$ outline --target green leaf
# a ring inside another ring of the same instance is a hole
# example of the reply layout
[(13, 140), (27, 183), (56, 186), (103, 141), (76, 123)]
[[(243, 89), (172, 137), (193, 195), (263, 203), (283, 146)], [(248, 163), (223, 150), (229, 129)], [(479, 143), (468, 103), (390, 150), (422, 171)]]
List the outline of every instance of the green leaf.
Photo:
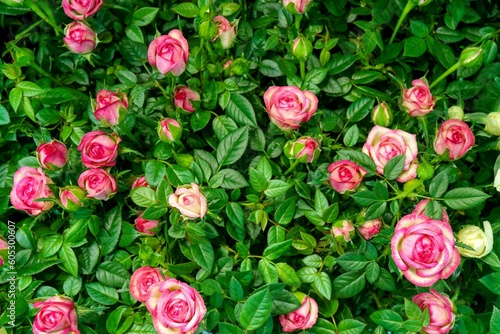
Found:
[(200, 9), (194, 4), (190, 2), (182, 2), (184, 3), (177, 4), (171, 7), (170, 9), (176, 13), (184, 17), (190, 18), (194, 18), (198, 16)]
[(370, 157), (364, 153), (358, 151), (352, 150), (342, 150), (337, 152), (337, 153), (342, 160), (351, 160), (361, 166), (368, 172), (366, 176), (367, 177), (371, 176), (376, 174), (376, 165)]
[(184, 185), (188, 185), (195, 181), (193, 173), (188, 169), (184, 167), (174, 164), (167, 167), (166, 174), (167, 178), (171, 184), (175, 187), (179, 187)]
[(404, 45), (403, 56), (412, 57), (418, 57), (422, 56), (425, 52), (427, 47), (425, 42), (423, 38), (413, 36), (406, 39), (405, 38)]
[(10, 123), (10, 119), (9, 114), (6, 108), (2, 105), (0, 105), (0, 125), (5, 125)]
[(352, 147), (357, 143), (359, 136), (359, 129), (357, 125), (355, 124), (349, 128), (346, 132), (344, 136), (343, 142), (346, 147)]
[(337, 259), (337, 263), (344, 269), (350, 271), (354, 271), (361, 270), (367, 266), (369, 262), (367, 260), (363, 255), (357, 253), (351, 252), (347, 252), (349, 253), (345, 253), (338, 258)]
[(337, 329), (333, 324), (333, 323), (322, 318), (318, 318), (315, 324), (311, 329), (311, 332), (317, 334), (338, 334), (338, 330)]
[(302, 260), (305, 265), (310, 267), (319, 268), (323, 265), (323, 260), (320, 256), (316, 254), (313, 254), (306, 257)]
[(274, 216), (277, 223), (281, 225), (286, 225), (290, 223), (294, 217), (295, 215), (296, 204), (296, 200), (295, 197), (291, 197), (281, 204), (277, 209)]
[(155, 191), (148, 187), (140, 187), (133, 189), (131, 192), (131, 198), (134, 203), (139, 206), (146, 207), (148, 207), (154, 205), (157, 201), (157, 197)]
[(353, 74), (352, 78), (352, 82), (357, 85), (362, 84), (367, 84), (374, 81), (382, 75), (382, 73), (378, 71), (368, 70), (363, 70)]
[(304, 82), (317, 85), (321, 83), (325, 78), (328, 73), (328, 70), (324, 68), (314, 68), (310, 70), (306, 73), (306, 74)]
[(243, 289), (241, 283), (233, 276), (230, 281), (229, 286), (229, 295), (231, 299), (235, 301), (239, 301), (243, 299)]
[[(272, 315), (286, 314), (291, 312), (295, 310), (301, 306), (301, 304), (295, 296), (290, 292), (286, 290), (282, 290), (279, 296), (274, 298), (273, 299)], [(300, 285), (300, 280), (299, 283)]]
[[(263, 75), (269, 77), (279, 77), (284, 75), (279, 66), (275, 61), (267, 59), (266, 59), (261, 62), (259, 69), (262, 74)], [(265, 49), (267, 49), (269, 45), (267, 40), (266, 43)], [(276, 36), (270, 36), (273, 37), (278, 37)]]
[(34, 83), (29, 81), (22, 81), (17, 84), (17, 87), (22, 89), (24, 98), (25, 97), (33, 97), (41, 94), (44, 93), (44, 90)]
[(146, 26), (150, 24), (155, 18), (159, 10), (159, 8), (146, 7), (134, 11), (132, 18), (132, 24), (140, 27), (141, 26)]
[(394, 180), (402, 173), (404, 166), (406, 157), (405, 153), (400, 155), (396, 156), (389, 160), (384, 167), (384, 176), (389, 180)]
[(429, 28), (426, 24), (421, 21), (416, 20), (412, 20), (410, 23), (411, 30), (414, 35), (418, 37), (425, 38), (429, 33)]
[(218, 117), (217, 117), (213, 120), (212, 125), (214, 131), (216, 136), (220, 140), (222, 139), (230, 133), (238, 129), (237, 125), (233, 119), (227, 116), (223, 115)]
[(500, 333), (500, 311), (497, 307), (493, 306), (493, 310), (490, 322), (490, 333)]
[(130, 275), (124, 266), (116, 262), (107, 261), (101, 263), (98, 268), (96, 274), (96, 279), (104, 285), (109, 286), (115, 288), (120, 288), (130, 279)]
[(242, 307), (238, 318), (240, 323), (244, 329), (249, 330), (254, 330), (262, 326), (267, 320), (271, 316), (272, 302), (271, 297), (268, 289), (264, 289), (254, 293), (246, 300)]
[(331, 60), (327, 63), (326, 67), (329, 71), (329, 75), (332, 76), (336, 74), (340, 73), (346, 70), (352, 66), (358, 59), (358, 57), (352, 55), (344, 54), (334, 54), (336, 55), (332, 55)]
[(226, 224), (226, 228), (230, 236), (234, 239), (238, 241), (244, 241), (245, 235), (245, 217), (243, 209), (240, 204), (232, 202), (226, 205), (226, 213), (230, 220)]
[(420, 319), (422, 316), (422, 311), (417, 304), (412, 301), (405, 298), (404, 300), (405, 304), (405, 310), (406, 316), (410, 319)]
[(112, 305), (118, 302), (119, 297), (118, 292), (114, 289), (110, 287), (105, 286), (97, 282), (89, 283), (85, 285), (86, 290), (90, 297), (95, 301), (100, 304), (107, 305)]
[(242, 95), (235, 93), (231, 93), (229, 102), (226, 107), (227, 116), (231, 117), (236, 123), (240, 125), (257, 126), (256, 118), (254, 109), (250, 102)]
[(500, 295), (500, 272), (495, 272), (490, 274), (489, 274), (479, 279), (479, 281), (485, 285), (490, 291), (497, 295)]
[(241, 158), (246, 149), (248, 142), (249, 131), (247, 125), (234, 131), (230, 133), (222, 139), (217, 148), (217, 160), (221, 166), (233, 164)]
[(219, 328), (219, 333), (222, 334), (244, 334), (244, 331), (238, 327), (232, 324), (222, 322), (218, 324)]
[(455, 188), (448, 192), (444, 196), (444, 201), (447, 206), (453, 209), (458, 210), (465, 210), (473, 208), (479, 205), (491, 196), (479, 190), (472, 188), (465, 188)]
[(145, 169), (145, 176), (148, 183), (151, 187), (156, 188), (160, 182), (164, 177), (166, 173), (166, 168), (165, 164), (164, 164), (159, 161), (155, 160), (151, 160), (147, 162)]
[(210, 121), (211, 117), (211, 115), (210, 111), (200, 110), (198, 110), (192, 114), (190, 118), (190, 122), (192, 130), (196, 132), (197, 131), (201, 130), (207, 126)]
[(126, 27), (125, 32), (126, 36), (131, 40), (134, 42), (143, 44), (144, 42), (144, 37), (141, 29), (137, 25), (131, 24), (130, 26)]
[(191, 244), (190, 249), (194, 259), (198, 265), (204, 269), (208, 272), (211, 272), (213, 265), (215, 256), (213, 247), (211, 243), (207, 242), (196, 242)]
[(346, 116), (348, 120), (352, 122), (356, 122), (360, 121), (366, 117), (372, 110), (375, 99), (366, 97), (361, 97), (349, 106), (347, 110)]
[(59, 260), (60, 258), (64, 267), (72, 276), (77, 277), (78, 277), (78, 261), (75, 254), (73, 250), (69, 245), (65, 244), (64, 243), (60, 249), (59, 248), (58, 254)]
[(454, 65), (457, 61), (457, 60), (451, 47), (447, 45), (442, 43), (436, 42), (434, 48), (435, 54), (441, 64), (447, 69), (448, 69)]
[(307, 283), (313, 283), (315, 277), (318, 272), (318, 270), (317, 268), (309, 267), (303, 267), (297, 271), (297, 273), (302, 282)]
[(223, 169), (212, 178), (218, 177), (222, 177), (222, 181), (220, 185), (222, 188), (227, 189), (236, 189), (246, 187), (248, 184), (244, 176), (237, 171), (233, 169)]
[(20, 88), (16, 87), (9, 92), (9, 101), (11, 106), (16, 113), (21, 103), (23, 95), (23, 91)]
[(366, 268), (366, 278), (369, 283), (373, 284), (378, 278), (380, 273), (380, 269), (379, 265), (375, 262), (370, 262)]
[(264, 192), (266, 196), (271, 197), (277, 197), (283, 195), (291, 186), (291, 185), (283, 181), (279, 180), (270, 180), (268, 184), (267, 188)]
[(264, 258), (263, 258), (259, 261), (258, 266), (258, 270), (262, 277), (262, 279), (265, 283), (269, 284), (278, 282), (278, 275), (277, 270), (274, 265), (274, 264), (269, 261), (268, 259)]
[(124, 306), (120, 306), (112, 312), (109, 315), (106, 321), (106, 328), (109, 333), (117, 333), (117, 330), (120, 322), (124, 313), (126, 312), (127, 308)]
[(350, 196), (354, 198), (354, 199), (356, 203), (360, 205), (360, 206), (367, 207), (373, 204), (383, 202), (384, 200), (380, 198), (374, 193), (368, 190), (362, 190)]
[(76, 296), (81, 289), (82, 287), (82, 278), (78, 277), (79, 278), (76, 278), (72, 276), (68, 276), (64, 282), (63, 286), (63, 290), (66, 295), (71, 297)]
[(446, 172), (447, 171), (442, 171), (435, 176), (431, 182), (429, 186), (429, 193), (432, 197), (437, 198), (441, 197), (446, 191), (448, 187), (448, 176)]
[(365, 276), (363, 272), (347, 272), (335, 278), (333, 283), (335, 291), (336, 298), (349, 298), (354, 296), (361, 292), (365, 286), (366, 281)]
[(285, 253), (286, 253), (292, 244), (292, 240), (290, 239), (285, 241), (270, 245), (264, 250), (263, 255), (265, 258), (271, 261), (276, 259), (278, 258)]
[(346, 319), (341, 321), (338, 325), (338, 334), (360, 334), (363, 330), (366, 325), (361, 322), (357, 320), (351, 319)]
[(249, 174), (250, 176), (250, 182), (251, 186), (256, 190), (254, 191), (260, 192), (264, 191), (268, 186), (268, 182), (263, 173), (260, 172), (253, 168), (250, 168)]
[(388, 291), (395, 291), (396, 287), (394, 279), (390, 273), (386, 269), (382, 268), (380, 268), (380, 273), (378, 279), (374, 282), (375, 287)]
[(370, 220), (375, 219), (383, 215), (387, 207), (387, 202), (379, 202), (371, 205), (367, 210), (365, 215), (365, 219)]
[(332, 283), (330, 278), (328, 274), (324, 272), (317, 272), (313, 277), (312, 286), (320, 295), (329, 300), (330, 300), (332, 293)]
[[(104, 229), (99, 230), (101, 232), (98, 236), (98, 240), (101, 247), (101, 251), (102, 255), (106, 255), (115, 249), (119, 239), (122, 225), (121, 210), (120, 206), (117, 205), (106, 213), (104, 221)], [(103, 232), (107, 231), (107, 233)]]
[(300, 279), (297, 274), (295, 270), (289, 265), (285, 263), (276, 263), (275, 266), (277, 271), (278, 277), (282, 282), (289, 286), (293, 288), (299, 288), (301, 283)]
[(46, 258), (50, 257), (58, 252), (61, 247), (63, 243), (63, 236), (61, 235), (55, 235), (44, 238), (44, 243), (42, 249), (42, 258)]
[(37, 274), (61, 262), (60, 260), (52, 260), (50, 261), (46, 261), (42, 262), (38, 261), (31, 263), (31, 262), (27, 265), (23, 267), (17, 272), (17, 276), (21, 277), (26, 276)]
[[(37, 112), (36, 115), (37, 120), (44, 126), (55, 124), (57, 124), (61, 119), (61, 115), (60, 111), (57, 110), (49, 107), (50, 108), (45, 108)], [(1, 122), (1, 111), (0, 113), (0, 124)], [(2, 107), (0, 105), (0, 112)]]
[(372, 321), (388, 330), (395, 332), (401, 328), (403, 324), (403, 320), (401, 316), (397, 313), (391, 310), (378, 310), (371, 314), (370, 317)]

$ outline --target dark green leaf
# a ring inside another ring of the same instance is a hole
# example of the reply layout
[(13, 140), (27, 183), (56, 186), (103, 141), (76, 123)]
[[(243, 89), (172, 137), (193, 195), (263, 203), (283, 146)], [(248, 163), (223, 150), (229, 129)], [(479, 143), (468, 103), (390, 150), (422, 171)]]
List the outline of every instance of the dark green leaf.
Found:
[(371, 111), (373, 107), (375, 100), (371, 98), (365, 97), (361, 97), (353, 103), (348, 107), (346, 117), (352, 122), (357, 122), (365, 118)]
[(245, 126), (234, 131), (230, 133), (222, 139), (218, 146), (217, 151), (217, 160), (221, 166), (230, 165), (234, 163), (240, 159), (245, 151), (248, 143), (248, 127)]
[(446, 205), (453, 209), (458, 210), (464, 210), (474, 208), (482, 203), (491, 196), (477, 189), (471, 188), (456, 188), (451, 190), (444, 195), (444, 201)]
[(357, 272), (348, 272), (343, 274), (339, 276), (334, 279), (334, 286), (335, 294), (337, 298), (348, 298), (352, 297), (356, 295), (362, 291), (366, 283), (364, 272)]
[(403, 320), (401, 316), (397, 313), (391, 310), (378, 310), (371, 314), (370, 317), (372, 321), (388, 330), (392, 331), (396, 331), (402, 327)]
[(268, 289), (264, 289), (252, 294), (245, 302), (241, 308), (241, 311), (239, 315), (239, 321), (243, 328), (247, 330), (254, 330), (262, 326), (267, 320), (271, 316), (272, 302)]
[(384, 167), (384, 176), (389, 180), (394, 180), (402, 173), (405, 163), (406, 156), (405, 154), (401, 154), (390, 159)]
[(138, 26), (145, 26), (151, 23), (155, 18), (159, 10), (159, 8), (146, 7), (134, 11), (132, 18), (132, 24)]

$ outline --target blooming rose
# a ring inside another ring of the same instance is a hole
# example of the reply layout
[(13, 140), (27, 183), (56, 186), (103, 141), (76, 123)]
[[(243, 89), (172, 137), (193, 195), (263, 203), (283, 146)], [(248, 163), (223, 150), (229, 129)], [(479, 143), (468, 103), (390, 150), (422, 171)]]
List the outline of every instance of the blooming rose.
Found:
[(114, 133), (108, 134), (102, 131), (93, 131), (87, 133), (83, 136), (79, 145), (77, 148), (82, 154), (82, 163), (88, 168), (112, 167), (116, 164), (116, 160), (118, 145), (121, 141), (120, 137)]
[(293, 3), (294, 6), (296, 11), (300, 14), (302, 14), (305, 12), (308, 5), (311, 1), (312, 0), (283, 0), (283, 3), (284, 7), (289, 7), (287, 6), (291, 3)]
[[(415, 207), (412, 213), (413, 213), (426, 216), (428, 215), (425, 215), (425, 209), (428, 204), (430, 200), (429, 199), (425, 199), (425, 200), (420, 201)], [(449, 217), (444, 207), (442, 209), (442, 216), (441, 220), (446, 223), (449, 223)], [(431, 219), (431, 217), (428, 218)]]
[(429, 89), (427, 82), (421, 79), (417, 79), (412, 81), (412, 88), (408, 89), (403, 89), (403, 101), (402, 105), (406, 108), (406, 112), (413, 117), (419, 116), (423, 116), (431, 112), (434, 108), (436, 100), (432, 95)]
[(15, 208), (19, 210), (23, 210), (32, 215), (38, 215), (44, 211), (50, 210), (54, 203), (50, 201), (34, 201), (41, 198), (55, 197), (47, 184), (53, 183), (51, 179), (45, 175), (41, 168), (22, 167), (15, 172), (13, 180), (13, 187), (10, 193), (10, 201)]
[(135, 220), (135, 224), (136, 230), (140, 232), (141, 233), (148, 235), (154, 235), (156, 234), (153, 230), (158, 227), (159, 223), (159, 221), (155, 220), (149, 220), (145, 219), (142, 217), (143, 213), (141, 213)]
[(159, 122), (158, 125), (157, 131), (160, 139), (165, 142), (173, 142), (178, 141), (182, 134), (182, 127), (178, 121), (172, 118), (168, 118)]
[[(2, 238), (0, 238), (0, 251), (4, 251), (8, 249), (8, 243)], [(4, 262), (4, 260), (2, 256), (0, 256), (0, 267), (3, 266)]]
[(99, 200), (107, 200), (109, 196), (117, 192), (117, 187), (115, 179), (106, 171), (102, 169), (98, 168), (94, 168), (85, 171), (80, 175), (78, 179), (78, 183), (79, 187), (87, 191), (87, 198), (93, 198)]
[(164, 281), (152, 285), (147, 292), (146, 306), (151, 313), (153, 318), (153, 323), (155, 328), (159, 334), (165, 334), (182, 333), (191, 334), (195, 332), (206, 313), (206, 307), (201, 296), (195, 289), (184, 283), (170, 277)]
[(140, 187), (150, 187), (147, 181), (145, 176), (140, 176), (142, 177), (139, 177), (132, 183), (131, 188), (132, 190), (137, 188)]
[(65, 36), (63, 39), (70, 51), (74, 53), (80, 54), (84, 54), (89, 53), (95, 49), (96, 43), (96, 35), (92, 29), (83, 23), (79, 21), (74, 21), (65, 28)]
[(442, 155), (448, 150), (449, 159), (454, 160), (461, 158), (475, 143), (475, 136), (467, 124), (461, 120), (455, 119), (451, 119), (444, 122), (439, 129), (434, 142), (434, 150), (438, 155)]
[(412, 301), (417, 304), (422, 311), (427, 308), (429, 311), (430, 319), (430, 323), (422, 329), (428, 334), (444, 334), (449, 332), (454, 327), (455, 316), (453, 312), (453, 305), (450, 299), (445, 295), (439, 293), (430, 287), (430, 292), (426, 292), (418, 294), (413, 297)]
[(268, 113), (272, 122), (278, 126), (281, 130), (285, 131), (296, 130), (300, 127), (301, 123), (306, 122), (310, 119), (317, 109), (318, 103), (318, 99), (312, 92), (307, 90), (303, 91), (294, 86), (285, 86), (281, 87), (275, 86), (270, 86), (264, 94), (264, 102)]
[(380, 219), (372, 219), (374, 220), (369, 220), (364, 222), (359, 228), (358, 226), (358, 230), (363, 237), (364, 239), (369, 240), (379, 233), (382, 225), (382, 223)]
[(382, 174), (385, 166), (387, 162), (396, 156), (403, 154), (405, 155), (405, 162), (403, 171), (396, 180), (400, 182), (406, 182), (416, 177), (418, 164), (417, 159), (418, 149), (415, 135), (406, 132), (402, 130), (393, 130), (379, 126), (374, 126), (368, 135), (367, 140), (361, 151), (371, 157), (377, 168), (377, 173)]
[(320, 146), (318, 142), (314, 138), (307, 136), (303, 136), (295, 141), (291, 141), (287, 142), (284, 148), (285, 155), (290, 158), (300, 159), (300, 161), (309, 163), (313, 161), (318, 158), (320, 151)]
[(349, 160), (342, 160), (331, 164), (328, 169), (329, 177), (331, 185), (336, 191), (342, 194), (349, 190), (355, 190), (359, 185), (368, 171)]
[(413, 213), (405, 216), (400, 219), (396, 225), (394, 235), (391, 241), (392, 258), (394, 259), (395, 263), (409, 281), (415, 285), (424, 287), (429, 286), (435, 283), (440, 279), (446, 279), (455, 271), (459, 264), (460, 260), (460, 255), (458, 251), (455, 247), (455, 239), (450, 225), (443, 221), (437, 220), (433, 220), (426, 216)]
[(75, 211), (79, 209), (82, 205), (82, 201), (85, 197), (84, 191), (78, 187), (74, 186), (68, 186), (68, 187), (60, 189), (59, 198), (60, 196), (61, 205), (66, 209), (70, 211)]
[(493, 248), (493, 233), (491, 225), (488, 221), (484, 221), (484, 232), (480, 227), (476, 226), (468, 225), (459, 231), (457, 237), (458, 241), (469, 246), (475, 250), (470, 250), (466, 248), (459, 247), (458, 249), (461, 255), (467, 257), (481, 258), (481, 257), (485, 256), (491, 252)]
[(198, 92), (192, 90), (184, 86), (180, 86), (182, 87), (177, 87), (174, 91), (174, 103), (175, 107), (180, 108), (186, 111), (191, 113), (195, 111), (195, 109), (193, 106), (192, 101), (200, 101), (200, 96)]
[(318, 316), (318, 305), (314, 299), (301, 293), (293, 293), (301, 303), (301, 306), (297, 309), (287, 314), (283, 314), (279, 315), (279, 320), (284, 332), (293, 332), (297, 330), (304, 330), (313, 327), (317, 320)]
[(72, 333), (79, 334), (77, 315), (75, 310), (73, 301), (66, 297), (54, 296), (42, 302), (37, 302), (32, 305), (36, 308), (40, 308), (35, 317), (33, 324), (33, 334), (59, 334)]
[(218, 31), (216, 37), (211, 41), (215, 41), (219, 37), (223, 48), (228, 49), (233, 42), (236, 36), (236, 24), (232, 25), (224, 16), (216, 16), (213, 20), (216, 26)]
[(130, 283), (129, 288), (131, 296), (135, 299), (140, 302), (146, 302), (147, 298), (147, 293), (150, 287), (154, 284), (165, 281), (164, 276), (159, 268), (155, 268), (148, 266), (143, 266), (134, 271), (130, 279)]
[(174, 193), (169, 196), (169, 205), (174, 208), (178, 209), (183, 217), (187, 219), (191, 219), (202, 218), (205, 216), (207, 209), (207, 202), (205, 196), (201, 193), (197, 184), (191, 182), (191, 185), (180, 187)]
[(157, 67), (159, 71), (163, 74), (170, 72), (176, 76), (178, 76), (184, 72), (189, 56), (189, 50), (188, 43), (180, 30), (174, 29), (169, 32), (168, 35), (163, 35), (153, 40), (150, 44), (148, 50), (148, 60), (151, 65)]
[(67, 16), (74, 20), (83, 20), (93, 15), (98, 11), (101, 6), (103, 2), (102, 0), (62, 0), (62, 6), (64, 11)]
[(36, 153), (38, 161), (43, 168), (50, 169), (59, 169), (64, 167), (68, 161), (68, 151), (65, 145), (61, 142), (54, 140), (47, 143), (42, 144), (37, 148)]
[(122, 93), (118, 94), (112, 91), (106, 90), (100, 90), (97, 94), (96, 99), (96, 103), (94, 111), (94, 116), (99, 120), (103, 121), (105, 125), (113, 126), (119, 124), (120, 108), (128, 109), (128, 99), (126, 94)]
[(345, 242), (349, 242), (354, 234), (354, 227), (352, 223), (350, 221), (346, 220), (340, 220), (340, 221), (335, 222), (331, 230), (332, 236), (338, 240), (344, 240)]

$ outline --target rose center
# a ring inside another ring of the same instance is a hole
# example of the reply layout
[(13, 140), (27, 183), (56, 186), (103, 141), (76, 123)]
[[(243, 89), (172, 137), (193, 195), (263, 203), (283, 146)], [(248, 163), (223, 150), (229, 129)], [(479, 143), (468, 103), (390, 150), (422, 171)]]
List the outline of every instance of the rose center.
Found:
[(389, 160), (396, 156), (401, 154), (402, 153), (399, 148), (391, 144), (386, 144), (381, 146), (381, 150), (380, 151), (382, 155), (383, 156), (387, 159), (385, 160)]
[(340, 180), (343, 182), (349, 181), (353, 177), (352, 172), (349, 168), (342, 167), (341, 169), (340, 167), (339, 174)]
[(31, 177), (25, 177), (20, 181), (18, 186), (17, 189), (19, 189), (18, 196), (20, 199), (24, 200), (32, 198), (36, 192), (38, 185), (35, 179)]
[(305, 319), (305, 317), (299, 314), (295, 313), (294, 312), (292, 319), (291, 319), (294, 324), (299, 325), (303, 323)]
[(46, 327), (48, 329), (54, 328), (55, 326), (59, 324), (63, 317), (63, 314), (59, 312), (51, 311), (47, 311), (43, 313), (42, 318), (42, 322)]
[(293, 109), (297, 108), (298, 104), (297, 100), (294, 99), (289, 97), (283, 97), (279, 102), (279, 108), (288, 110), (289, 109)]
[(81, 6), (85, 7), (89, 4), (89, 0), (78, 0), (78, 2), (79, 2)]
[(105, 150), (103, 146), (97, 143), (91, 143), (93, 144), (89, 145), (88, 153), (91, 157), (96, 158), (101, 158), (104, 156), (105, 152)]
[(99, 99), (100, 104), (105, 105), (107, 105), (111, 103), (111, 98), (109, 94), (103, 94), (105, 95), (101, 95)]
[(173, 320), (177, 322), (183, 322), (186, 318), (187, 317), (189, 312), (187, 303), (183, 300), (178, 299), (174, 299), (167, 307), (168, 316)]
[(98, 187), (99, 186), (103, 187), (104, 179), (101, 175), (93, 175), (89, 178), (88, 182), (89, 186), (93, 189)]
[(85, 40), (86, 35), (84, 30), (82, 29), (73, 29), (70, 33), (69, 35), (71, 39), (75, 40), (73, 41), (81, 42)]
[(464, 142), (465, 140), (463, 133), (456, 129), (451, 129), (451, 131), (449, 131), (449, 135), (447, 137), (448, 140), (455, 144), (459, 144)]
[(194, 195), (190, 194), (184, 196), (182, 196), (181, 200), (183, 205), (187, 206), (190, 205), (195, 202), (195, 198)]
[(424, 236), (415, 244), (415, 248), (414, 250), (416, 258), (418, 258), (421, 262), (428, 263), (435, 261), (434, 257), (436, 253), (436, 249), (435, 245), (433, 241), (430, 237), (426, 236)]

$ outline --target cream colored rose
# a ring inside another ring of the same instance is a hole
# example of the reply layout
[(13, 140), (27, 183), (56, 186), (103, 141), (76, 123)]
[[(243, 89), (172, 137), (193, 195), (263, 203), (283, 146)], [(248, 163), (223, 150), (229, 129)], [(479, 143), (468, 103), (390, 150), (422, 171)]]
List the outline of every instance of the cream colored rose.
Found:
[(493, 247), (493, 234), (491, 226), (488, 221), (484, 221), (484, 231), (479, 227), (470, 225), (466, 226), (458, 232), (458, 241), (467, 245), (474, 249), (474, 250), (458, 247), (458, 249), (461, 255), (467, 257), (480, 258), (485, 256), (490, 253)]

